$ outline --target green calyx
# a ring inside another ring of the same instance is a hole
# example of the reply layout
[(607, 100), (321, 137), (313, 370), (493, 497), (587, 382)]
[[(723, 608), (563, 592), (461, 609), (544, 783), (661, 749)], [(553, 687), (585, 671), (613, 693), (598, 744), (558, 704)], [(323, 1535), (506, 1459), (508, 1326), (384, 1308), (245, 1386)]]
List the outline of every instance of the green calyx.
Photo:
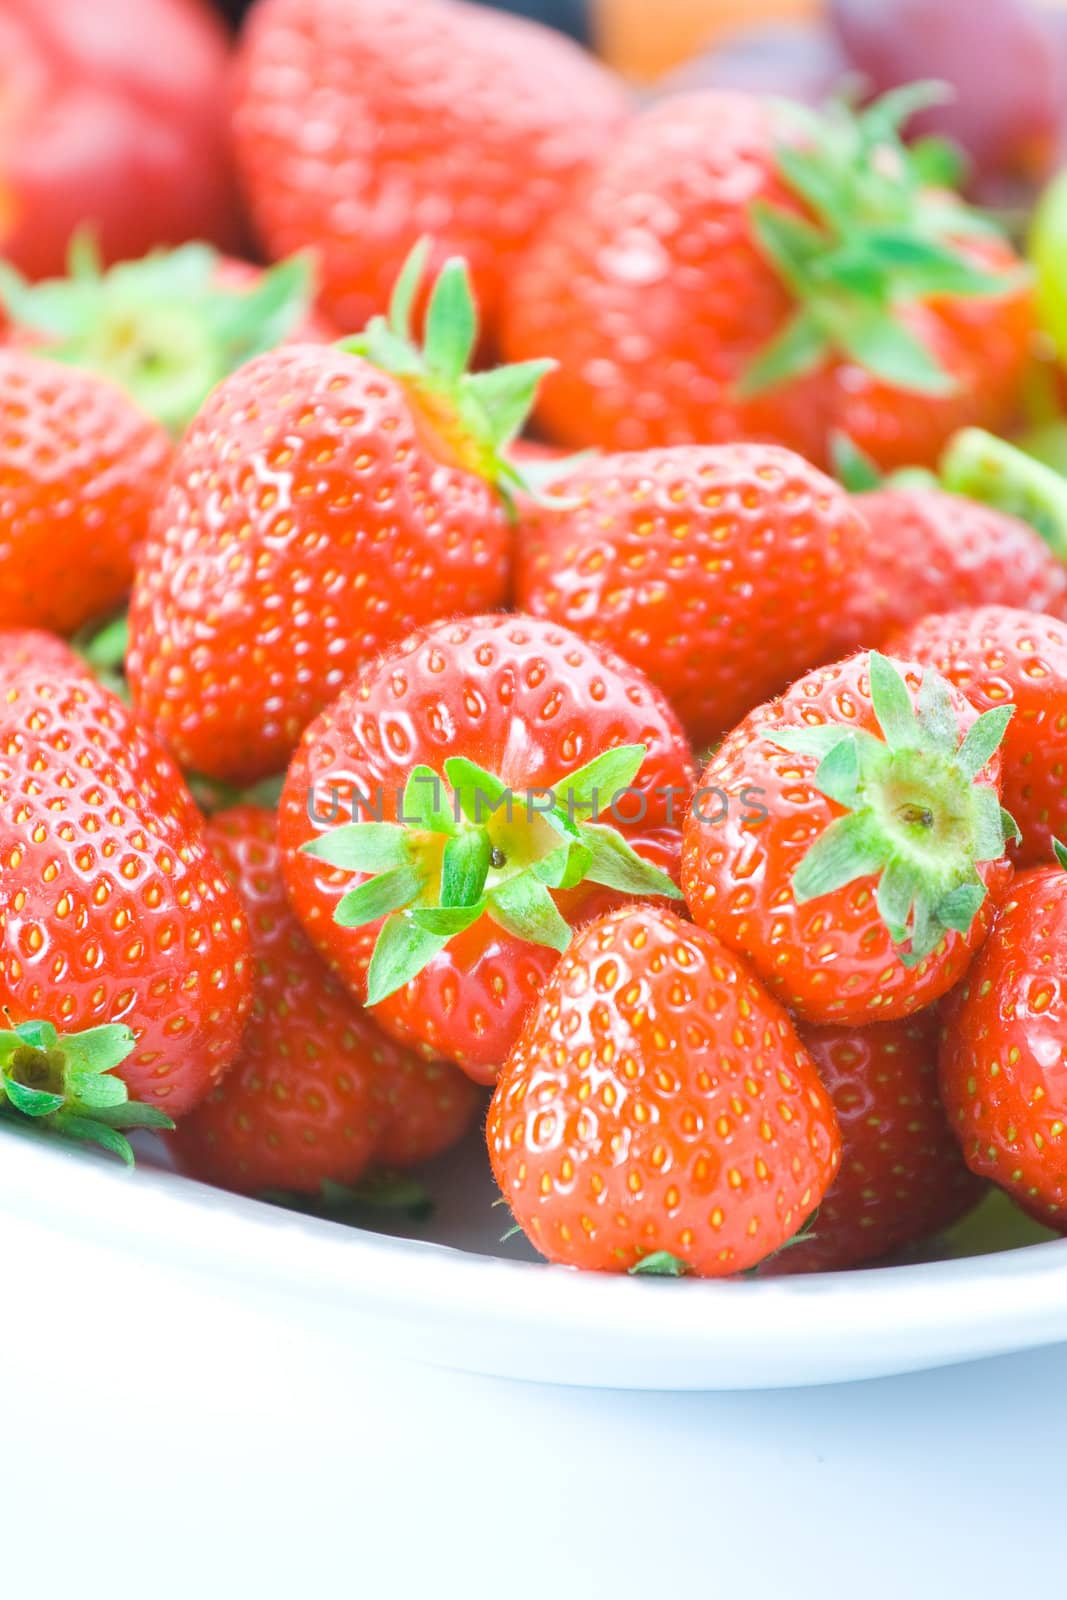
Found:
[(977, 428), (967, 428), (952, 437), (940, 460), (940, 479), (944, 488), (1012, 515), (1034, 526), (1058, 558), (1067, 562), (1067, 480), (1054, 469), (1002, 439)]
[(225, 261), (208, 245), (193, 243), (104, 269), (91, 238), (83, 232), (72, 241), (67, 277), (30, 285), (10, 264), (0, 262), (0, 301), (13, 324), (40, 338), (42, 351), (54, 360), (95, 371), (115, 381), (146, 411), (176, 435), (182, 433), (213, 387), (244, 362), (276, 346), (299, 326), (313, 300), (313, 273), (309, 258), (297, 255), (269, 269), (248, 286), (226, 282)]
[(1015, 820), (1001, 808), (996, 789), (979, 780), (1000, 744), (1015, 708), (1007, 705), (981, 714), (962, 738), (946, 680), (930, 668), (925, 671), (916, 706), (897, 667), (883, 655), (870, 652), (871, 699), (883, 738), (838, 724), (774, 730), (766, 738), (783, 750), (819, 758), (814, 780), (817, 789), (845, 810), (816, 840), (794, 873), (792, 887), (799, 905), (815, 900), (862, 878), (877, 877), (877, 908), (906, 966), (916, 965), (933, 951), (949, 932), (967, 934), (987, 895), (977, 866), (1001, 858), (1008, 840), (1019, 838)]
[(687, 1262), (667, 1251), (654, 1251), (643, 1257), (627, 1270), (630, 1276), (643, 1277), (681, 1278), (691, 1273), (692, 1269)]
[(36, 1126), (70, 1139), (98, 1144), (132, 1166), (134, 1153), (123, 1131), (134, 1128), (171, 1129), (174, 1122), (158, 1109), (129, 1100), (127, 1085), (113, 1073), (134, 1049), (135, 1039), (129, 1028), (121, 1025), (104, 1025), (62, 1038), (48, 1021), (32, 1020), (0, 1032), (0, 1115), (30, 1119)]
[(537, 484), (508, 454), (508, 449), (522, 431), (532, 411), (542, 379), (557, 366), (552, 360), (535, 360), (475, 373), (469, 370), (478, 342), (478, 315), (466, 261), (456, 257), (444, 264), (429, 294), (421, 346), (414, 334), (415, 311), (426, 276), (432, 244), (424, 238), (414, 247), (396, 282), (387, 317), (375, 317), (363, 332), (342, 342), (342, 347), (398, 378), (405, 386), (443, 461), (476, 473), (494, 486), (512, 511), (514, 491), (539, 499)]
[(340, 899), (333, 918), (340, 927), (355, 929), (384, 919), (368, 969), (368, 1005), (378, 1004), (417, 976), (452, 940), (486, 916), (514, 937), (564, 952), (573, 934), (551, 893), (589, 881), (634, 896), (682, 897), (670, 877), (638, 856), (616, 829), (593, 820), (633, 783), (648, 752), (642, 744), (609, 750), (550, 788), (513, 792), (495, 775), (458, 756), (444, 761), (444, 779), (427, 766), (415, 767), (408, 778), (397, 823), (358, 821), (335, 827), (302, 846), (303, 852), (336, 868), (363, 875), (363, 881)]
[(1057, 863), (1067, 872), (1067, 846), (1057, 839), (1052, 840), (1054, 853)]
[(894, 387), (930, 396), (951, 393), (956, 384), (931, 351), (898, 318), (900, 306), (934, 296), (998, 296), (1017, 288), (1018, 275), (984, 271), (958, 245), (963, 236), (994, 233), (993, 225), (945, 190), (957, 175), (949, 170), (945, 145), (933, 140), (905, 146), (899, 128), (913, 113), (944, 98), (942, 85), (916, 84), (887, 94), (860, 113), (840, 101), (819, 112), (789, 104), (780, 106), (788, 138), (777, 146), (778, 175), (805, 210), (805, 216), (761, 200), (751, 205), (750, 218), (756, 242), (797, 303), (797, 311), (748, 368), (739, 386), (742, 397), (751, 397), (817, 370), (832, 355), (844, 356)]
[(366, 1220), (368, 1213), (392, 1212), (415, 1221), (427, 1220), (433, 1213), (433, 1204), (423, 1184), (407, 1174), (371, 1173), (352, 1186), (323, 1179), (316, 1194), (306, 1194), (283, 1190), (266, 1190), (258, 1197), (266, 1202), (309, 1215), (358, 1224)]

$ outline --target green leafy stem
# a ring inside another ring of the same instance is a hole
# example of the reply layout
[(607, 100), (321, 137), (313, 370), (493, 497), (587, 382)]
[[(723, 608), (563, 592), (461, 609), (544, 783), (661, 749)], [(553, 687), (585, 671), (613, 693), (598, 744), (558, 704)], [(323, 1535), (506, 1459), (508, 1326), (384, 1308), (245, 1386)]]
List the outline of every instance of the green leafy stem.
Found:
[(950, 930), (966, 935), (988, 894), (978, 866), (1002, 858), (1007, 840), (1020, 837), (1014, 819), (1001, 807), (996, 787), (981, 778), (999, 747), (1015, 709), (1011, 704), (982, 713), (962, 736), (948, 683), (932, 669), (925, 670), (916, 703), (894, 662), (876, 652), (870, 652), (870, 694), (882, 737), (838, 723), (776, 729), (765, 736), (781, 749), (818, 759), (814, 785), (845, 812), (820, 833), (793, 874), (792, 889), (798, 904), (813, 901), (868, 876), (877, 877), (877, 907), (905, 965), (914, 966), (930, 954)]
[(135, 1038), (129, 1027), (109, 1023), (63, 1038), (48, 1020), (32, 1020), (15, 1024), (4, 1009), (10, 1028), (0, 1032), (0, 1116), (30, 1119), (39, 1128), (72, 1140), (94, 1142), (132, 1166), (135, 1156), (124, 1131), (138, 1127), (158, 1130), (174, 1128), (173, 1121), (157, 1108), (129, 1100), (128, 1086), (114, 1072), (134, 1049)]
[(681, 897), (670, 877), (640, 857), (617, 829), (594, 820), (610, 801), (633, 785), (648, 752), (644, 744), (608, 750), (551, 788), (532, 790), (519, 797), (496, 775), (459, 756), (446, 760), (443, 770), (453, 798), (447, 803), (445, 781), (427, 765), (414, 767), (403, 792), (399, 823), (358, 821), (333, 828), (302, 846), (304, 852), (332, 867), (364, 875), (364, 881), (341, 897), (333, 916), (337, 925), (351, 930), (384, 920), (368, 969), (368, 1004), (376, 1005), (417, 976), (449, 943), (485, 916), (516, 937), (563, 952), (570, 944), (571, 930), (552, 895), (589, 881), (629, 895)]

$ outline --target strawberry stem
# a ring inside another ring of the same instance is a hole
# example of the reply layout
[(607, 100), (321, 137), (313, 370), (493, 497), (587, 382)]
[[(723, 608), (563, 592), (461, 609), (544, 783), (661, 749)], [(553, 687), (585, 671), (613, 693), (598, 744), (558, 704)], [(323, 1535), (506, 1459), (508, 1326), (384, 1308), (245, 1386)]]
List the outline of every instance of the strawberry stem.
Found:
[(539, 499), (538, 486), (508, 454), (509, 448), (522, 431), (532, 411), (542, 378), (556, 367), (553, 360), (533, 360), (474, 374), (469, 369), (478, 342), (478, 317), (467, 263), (458, 257), (447, 260), (430, 292), (421, 347), (414, 336), (414, 310), (424, 284), (431, 253), (431, 242), (424, 238), (413, 248), (396, 282), (387, 316), (374, 318), (363, 332), (341, 342), (344, 349), (363, 358), (403, 383), (436, 453), (443, 460), (484, 478), (496, 488), (513, 514), (515, 490)]
[(815, 841), (793, 875), (793, 894), (800, 905), (834, 892), (859, 879), (878, 877), (877, 907), (905, 965), (915, 965), (934, 950), (948, 931), (966, 934), (988, 894), (977, 865), (1001, 858), (1007, 840), (1019, 836), (1015, 821), (1000, 806), (996, 789), (979, 779), (1001, 743), (1015, 706), (1001, 706), (979, 716), (962, 739), (948, 684), (932, 669), (925, 670), (916, 707), (897, 667), (883, 655), (870, 652), (871, 699), (883, 738), (836, 723), (775, 730), (766, 737), (784, 750), (819, 758), (815, 786), (845, 811)]
[(338, 926), (356, 928), (384, 920), (368, 969), (368, 1005), (376, 1005), (410, 981), (456, 937), (485, 916), (518, 938), (563, 952), (570, 945), (571, 929), (556, 907), (552, 892), (590, 881), (635, 896), (682, 897), (670, 877), (638, 856), (618, 830), (593, 820), (579, 821), (579, 813), (595, 819), (636, 777), (648, 752), (643, 744), (610, 749), (551, 788), (516, 794), (496, 775), (459, 756), (445, 760), (443, 777), (421, 765), (408, 777), (398, 823), (359, 821), (330, 827), (302, 847), (303, 852), (338, 869), (363, 875), (363, 881), (342, 896), (333, 915)]
[(1067, 561), (1067, 481), (1055, 470), (1002, 439), (976, 428), (964, 429), (952, 437), (940, 461), (940, 477), (944, 488), (1015, 516), (1033, 526), (1060, 560)]
[(67, 277), (30, 284), (8, 263), (0, 262), (0, 301), (13, 324), (39, 337), (44, 351), (51, 359), (96, 371), (120, 384), (142, 408), (177, 435), (182, 433), (212, 388), (240, 364), (274, 347), (297, 328), (313, 301), (313, 274), (309, 258), (297, 255), (270, 268), (249, 286), (225, 282), (224, 261), (212, 247), (195, 242), (171, 251), (159, 251), (104, 269), (91, 235), (83, 230), (71, 242)]
[(173, 1121), (157, 1108), (129, 1100), (127, 1085), (113, 1073), (135, 1047), (133, 1031), (123, 1025), (109, 1024), (61, 1037), (52, 1023), (39, 1019), (14, 1024), (4, 1007), (10, 1028), (0, 1032), (0, 1114), (26, 1119), (65, 1138), (96, 1143), (132, 1166), (135, 1158), (125, 1131), (132, 1128), (173, 1129)]
[(692, 1270), (687, 1262), (665, 1250), (660, 1250), (643, 1257), (627, 1270), (630, 1276), (637, 1276), (679, 1278), (690, 1274)]
[(748, 398), (815, 371), (835, 354), (849, 359), (891, 385), (918, 394), (945, 395), (957, 386), (931, 350), (897, 316), (901, 305), (936, 295), (1000, 296), (1016, 288), (1020, 274), (985, 271), (959, 245), (964, 236), (996, 232), (986, 219), (930, 181), (931, 146), (908, 150), (899, 128), (914, 112), (944, 97), (942, 85), (919, 84), (887, 94), (859, 113), (839, 101), (818, 112), (782, 103), (785, 139), (777, 147), (778, 175), (804, 210), (804, 214), (760, 200), (749, 208), (755, 243), (795, 299), (798, 310), (744, 373), (739, 392)]

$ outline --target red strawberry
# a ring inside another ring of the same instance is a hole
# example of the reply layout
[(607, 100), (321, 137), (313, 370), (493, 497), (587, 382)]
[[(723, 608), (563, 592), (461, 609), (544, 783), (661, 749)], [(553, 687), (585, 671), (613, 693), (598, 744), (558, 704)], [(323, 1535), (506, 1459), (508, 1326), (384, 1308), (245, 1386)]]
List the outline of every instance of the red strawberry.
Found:
[(998, 916), (992, 934), (946, 1008), (940, 1062), (941, 1093), (971, 1171), (1002, 1186), (1042, 1222), (1067, 1232), (1067, 992), (1063, 980), (1063, 953), (1067, 945), (1067, 849), (1059, 847), (1057, 865), (1020, 873)]
[(983, 1187), (967, 1170), (937, 1093), (937, 1062), (940, 1027), (936, 1007), (910, 1018), (867, 1026), (799, 1027), (797, 1032), (834, 1104), (843, 1143), (840, 1171), (820, 1206), (811, 1237), (797, 1241), (774, 1262), (773, 1271), (786, 1273), (847, 1268), (878, 1258), (934, 1234), (957, 1220), (981, 1198)]
[(456, 252), (470, 260), (480, 302), (490, 324), (517, 253), (535, 236), (623, 124), (627, 101), (619, 81), (556, 32), (454, 0), (358, 0), (258, 0), (245, 31), (234, 124), (239, 169), (261, 239), (275, 257), (313, 246), (321, 263), (324, 304), (342, 327), (359, 327), (385, 306), (392, 282), (412, 244), (423, 234), (434, 236), (443, 256)]
[[(114, 696), (87, 678), (50, 670), (25, 666), (8, 682), (0, 711), (0, 1005), (6, 1008), (13, 1032), (0, 1036), (0, 1082), (9, 1106), (129, 1154), (117, 1128), (187, 1112), (211, 1090), (235, 1057), (251, 998), (247, 927), (239, 904), (206, 848), (200, 816), (173, 765)], [(127, 1089), (142, 1105), (127, 1105)]]
[(511, 538), (506, 487), (522, 480), (500, 453), (521, 427), (543, 366), (469, 376), (465, 369), (476, 335), (475, 315), (461, 262), (444, 268), (430, 302), (424, 355), (406, 337), (425, 252), (418, 252), (399, 283), (389, 325), (378, 321), (350, 348), (293, 346), (253, 360), (219, 387), (196, 418), (179, 449), (168, 488), (157, 505), (131, 608), (128, 670), (135, 703), (186, 766), (211, 778), (245, 784), (283, 769), (303, 730), (360, 667), (416, 625), (501, 604), (508, 593)]
[(715, 752), (700, 782), (685, 829), (682, 878), (692, 917), (749, 959), (771, 991), (810, 1022), (851, 1024), (891, 1020), (914, 1013), (942, 996), (962, 975), (1009, 880), (997, 750), (1011, 711), (1007, 706), (980, 716), (931, 669), (901, 668), (873, 652), (858, 655), (800, 678), (784, 696), (752, 712)]
[(584, 927), (546, 984), (542, 997), (501, 1072), (489, 1113), (487, 1136), (495, 1176), (521, 1227), (549, 1260), (600, 1271), (654, 1270), (725, 1276), (753, 1267), (793, 1237), (828, 1189), (840, 1161), (840, 1142), (833, 1108), (786, 1012), (757, 983), (746, 965), (711, 936), (664, 909), (643, 905), (619, 910)]
[(350, 1185), (376, 1160), (395, 1166), (426, 1158), (457, 1140), (473, 1120), (479, 1099), (475, 1086), (452, 1066), (419, 1062), (381, 1032), (319, 960), (289, 909), (282, 880), (274, 813), (246, 805), (213, 817), (207, 829), (208, 842), (248, 911), (257, 976), (252, 1014), (235, 1067), (192, 1116), (183, 1120), (170, 1142), (184, 1172), (249, 1194), (270, 1189), (317, 1193), (324, 1181)]
[(526, 617), (496, 615), (436, 625), (412, 636), (368, 668), (308, 730), (290, 768), (282, 802), (280, 830), (291, 902), (312, 940), (392, 1034), (459, 1063), (479, 1081), (491, 1082), (576, 923), (617, 902), (617, 892), (678, 895), (660, 866), (676, 870), (682, 812), (694, 777), (688, 746), (666, 702), (635, 668), (559, 627)]
[(8, 264), (0, 262), (0, 300), (9, 319), (3, 340), (19, 348), (33, 348), (57, 361), (98, 372), (126, 390), (139, 406), (180, 435), (212, 388), (230, 372), (254, 356), (294, 337), (324, 343), (336, 335), (311, 311), (312, 273), (309, 260), (297, 257), (265, 271), (196, 243), (122, 262), (105, 272), (91, 238), (81, 234), (72, 241), (67, 277), (30, 285)]
[(1012, 702), (1016, 708), (1001, 746), (1004, 804), (1014, 817), (1022, 839), (1009, 850), (1017, 866), (1052, 862), (1054, 837), (1067, 837), (1067, 622), (1039, 613), (991, 605), (971, 611), (928, 617), (894, 639), (893, 653), (933, 667), (983, 712)]
[(840, 615), (858, 584), (867, 553), (866, 531), (842, 490), (801, 458), (774, 446), (737, 445), (641, 452), (607, 457), (583, 465), (554, 489), (568, 502), (562, 510), (549, 499), (524, 514), (517, 559), (517, 604), (525, 611), (565, 624), (591, 640), (609, 645), (642, 669), (663, 690), (698, 746), (705, 745), (815, 662), (840, 653), (844, 643)]
[(833, 433), (844, 430), (883, 467), (930, 462), (950, 434), (970, 421), (994, 428), (1013, 418), (1033, 330), (1032, 300), (1014, 253), (941, 188), (926, 187), (920, 156), (909, 155), (894, 126), (922, 94), (904, 91), (855, 116), (838, 107), (821, 114), (748, 95), (708, 91), (667, 97), (624, 130), (591, 178), (541, 231), (511, 279), (502, 344), (514, 357), (553, 354), (561, 365), (546, 386), (540, 413), (552, 435), (566, 444), (618, 450), (758, 438), (776, 441), (825, 466)]
[(227, 125), (231, 55), (225, 27), (202, 0), (24, 0), (4, 0), (0, 12), (0, 57), (4, 64), (4, 143), (0, 251), (32, 277), (60, 272), (71, 234), (88, 217), (99, 231), (108, 260), (136, 255), (157, 244), (201, 237), (231, 243), (241, 230), (230, 169)]
[(146, 534), (150, 509), (170, 464), (171, 444), (164, 430), (142, 412), (113, 383), (87, 372), (76, 371), (25, 352), (0, 350), (0, 422), (4, 444), (3, 493), (0, 497), (0, 628), (42, 628), (66, 635), (123, 601), (132, 581), (135, 555)]
[(14, 674), (26, 668), (46, 674), (57, 672), (66, 675), (88, 675), (86, 666), (69, 646), (55, 635), (46, 631), (30, 629), (0, 630), (0, 687), (6, 688)]
[(852, 600), (856, 642), (868, 648), (884, 645), (896, 629), (906, 627), (928, 614), (997, 602), (1031, 611), (1057, 611), (1067, 605), (1067, 569), (1033, 528), (1013, 517), (964, 497), (933, 488), (886, 488), (856, 495), (855, 503), (871, 530), (870, 548), (865, 571)]

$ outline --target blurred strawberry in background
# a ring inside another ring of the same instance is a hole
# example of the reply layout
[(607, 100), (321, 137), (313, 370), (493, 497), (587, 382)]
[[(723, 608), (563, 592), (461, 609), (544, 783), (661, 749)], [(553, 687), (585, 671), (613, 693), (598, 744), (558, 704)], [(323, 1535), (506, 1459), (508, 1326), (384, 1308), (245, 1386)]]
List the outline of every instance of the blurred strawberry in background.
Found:
[(197, 237), (231, 247), (241, 235), (228, 170), (226, 120), (230, 41), (207, 0), (0, 0), (0, 253), (30, 276), (61, 273), (72, 231), (83, 222), (93, 226), (106, 259), (137, 256), (152, 246)]

